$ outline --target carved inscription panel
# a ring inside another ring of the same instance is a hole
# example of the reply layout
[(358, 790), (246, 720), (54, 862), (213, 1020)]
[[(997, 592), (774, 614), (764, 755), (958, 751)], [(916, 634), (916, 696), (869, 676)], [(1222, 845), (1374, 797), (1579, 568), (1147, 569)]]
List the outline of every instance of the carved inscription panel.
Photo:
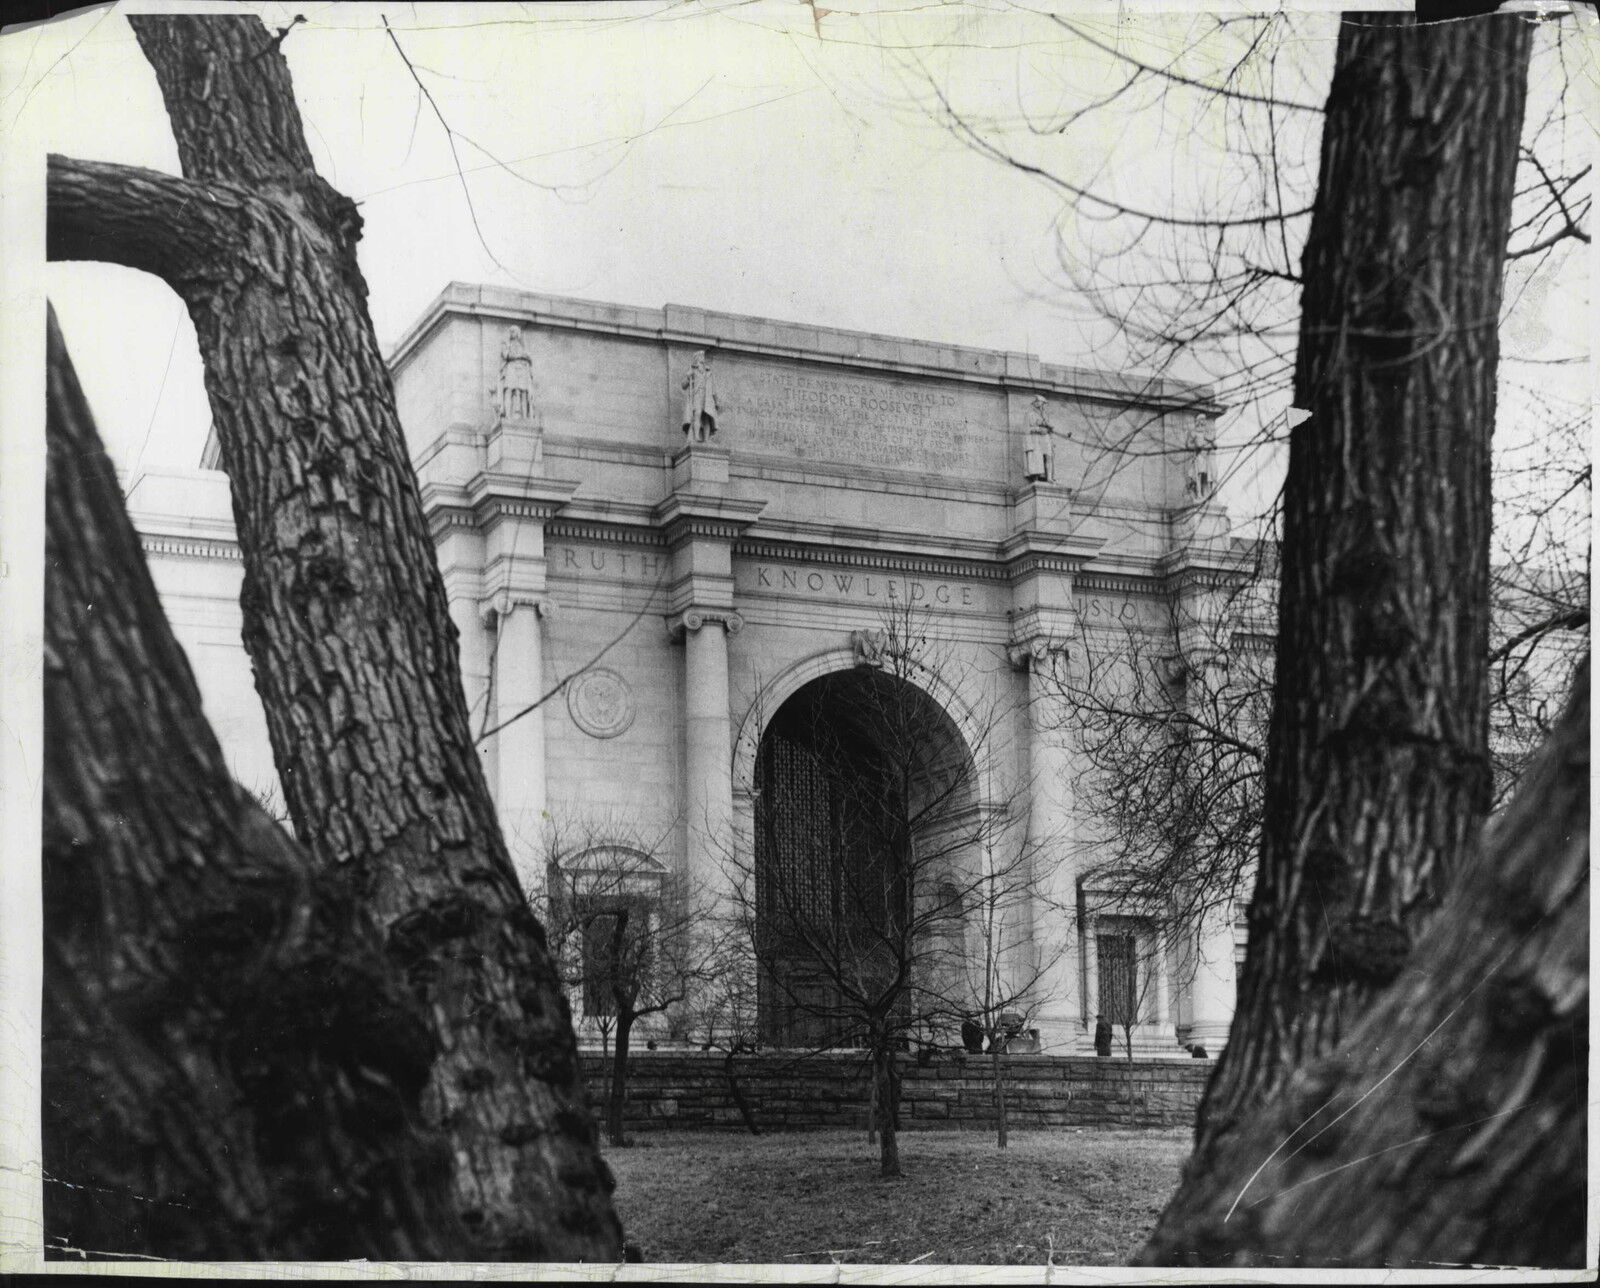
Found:
[(735, 585), (739, 593), (857, 602), (872, 605), (903, 606), (910, 604), (922, 608), (985, 608), (978, 584), (917, 574), (866, 572), (850, 568), (818, 568), (813, 566), (754, 563), (735, 567)]
[(1080, 625), (1086, 629), (1108, 629), (1138, 627), (1144, 630), (1158, 630), (1162, 628), (1161, 607), (1158, 601), (1112, 593), (1075, 594), (1073, 601)]
[(671, 565), (670, 557), (662, 550), (644, 550), (561, 543), (550, 545), (547, 551), (547, 567), (551, 576), (583, 580), (591, 578), (611, 580), (639, 581), (649, 584), (663, 581), (670, 575)]
[[(911, 605), (932, 610), (974, 610), (981, 613), (1004, 613), (1010, 605), (1010, 591), (1004, 583), (855, 568), (736, 559), (734, 567), (735, 594), (769, 598), (806, 599), (895, 607)], [(662, 585), (671, 578), (671, 558), (665, 551), (616, 548), (561, 540), (547, 549), (549, 575), (558, 579), (636, 582), (646, 585)], [(1080, 623), (1085, 629), (1101, 630), (1137, 627), (1147, 630), (1163, 630), (1164, 612), (1158, 600), (1107, 592), (1077, 593), (1072, 599)]]
[(969, 396), (958, 395), (951, 387), (895, 381), (852, 374), (835, 374), (730, 363), (727, 368), (725, 401), (730, 420), (741, 427), (743, 441), (762, 450), (808, 462), (853, 464), (944, 474), (977, 467), (983, 455), (979, 439), (985, 427), (970, 422)]

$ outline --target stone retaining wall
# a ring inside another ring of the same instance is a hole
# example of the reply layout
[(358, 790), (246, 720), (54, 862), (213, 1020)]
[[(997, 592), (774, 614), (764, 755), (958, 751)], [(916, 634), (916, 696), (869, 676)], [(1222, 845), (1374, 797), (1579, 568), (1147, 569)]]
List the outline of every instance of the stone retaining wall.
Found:
[[(1004, 1060), (1009, 1122), (1017, 1128), (1104, 1125), (1167, 1127), (1191, 1125), (1213, 1062), (1104, 1059), (1017, 1054)], [(764, 1053), (740, 1056), (733, 1067), (744, 1095), (763, 1130), (865, 1126), (870, 1097), (863, 1055), (834, 1053), (801, 1057)], [(720, 1053), (642, 1051), (630, 1057), (628, 1128), (742, 1128), (742, 1121), (725, 1075), (725, 1056)], [(926, 1066), (904, 1059), (901, 1125), (907, 1129), (988, 1129), (993, 1123), (993, 1090), (989, 1057), (945, 1055)], [(598, 1053), (584, 1053), (583, 1063), (592, 1106), (599, 1115), (609, 1077), (610, 1061)]]

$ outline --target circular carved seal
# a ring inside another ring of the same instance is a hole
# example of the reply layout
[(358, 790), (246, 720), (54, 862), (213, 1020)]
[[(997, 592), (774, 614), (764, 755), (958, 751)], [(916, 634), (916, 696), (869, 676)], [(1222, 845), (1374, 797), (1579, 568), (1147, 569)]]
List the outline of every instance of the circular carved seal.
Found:
[(583, 732), (600, 739), (616, 737), (629, 729), (635, 717), (635, 707), (631, 688), (620, 674), (605, 668), (594, 668), (577, 677), (568, 687), (567, 704), (572, 719)]

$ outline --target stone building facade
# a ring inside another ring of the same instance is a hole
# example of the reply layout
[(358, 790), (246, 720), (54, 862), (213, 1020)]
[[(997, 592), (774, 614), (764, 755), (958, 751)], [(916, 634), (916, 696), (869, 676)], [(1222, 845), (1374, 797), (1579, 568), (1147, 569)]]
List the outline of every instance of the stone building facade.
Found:
[[(1027, 1015), (1045, 1052), (1088, 1054), (1113, 936), (1137, 925), (1137, 908), (1085, 915), (1078, 885), (1095, 840), (1072, 799), (1072, 739), (1048, 710), (1051, 677), (1095, 633), (1171, 633), (1174, 617), (1199, 621), (1240, 557), (1216, 503), (1208, 424), (1219, 410), (1201, 389), (1043, 363), (1038, 358), (675, 307), (646, 309), (453, 284), (421, 316), (392, 354), (395, 389), (459, 635), (466, 696), (519, 875), (534, 895), (546, 888), (550, 827), (584, 818), (594, 848), (612, 823), (643, 874), (672, 871), (725, 881), (729, 856), (750, 864), (762, 738), (789, 702), (821, 681), (881, 665), (885, 620), (911, 608), (938, 634), (941, 663), (910, 678), (947, 717), (952, 746), (976, 765), (977, 807), (1019, 812), (1039, 847), (1040, 901), (1025, 934), (1059, 949)], [(190, 478), (149, 477), (130, 503), (174, 625), (190, 650), (211, 715), (247, 787), (271, 783), (270, 757), (238, 640), (237, 571), (222, 475), (204, 471)], [(1236, 941), (1232, 917), (1197, 928), (1189, 961), (1155, 960), (1136, 1035), (1141, 1051), (1182, 1055), (1179, 1038), (1219, 1048), (1232, 1015)]]

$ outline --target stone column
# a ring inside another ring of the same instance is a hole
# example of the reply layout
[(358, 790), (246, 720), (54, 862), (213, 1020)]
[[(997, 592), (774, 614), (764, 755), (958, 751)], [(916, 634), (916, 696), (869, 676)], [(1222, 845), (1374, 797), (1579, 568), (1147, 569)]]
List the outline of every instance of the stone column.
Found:
[(727, 610), (713, 612), (691, 609), (670, 620), (670, 627), (683, 632), (685, 651), (686, 788), (683, 797), (686, 810), (687, 872), (692, 881), (706, 889), (720, 887), (725, 864), (731, 856), (733, 844), (733, 804), (727, 635), (737, 632), (744, 625), (738, 614)]
[[(488, 677), (489, 652), (493, 637), (484, 613), (481, 580), (477, 575), (453, 577), (447, 573), (446, 582), (450, 616), (457, 630), (460, 668), (470, 731), (475, 738), (480, 730), (487, 727)], [(493, 788), (495, 781), (493, 739), (475, 747), (487, 782)]]
[(505, 839), (524, 891), (533, 897), (544, 889), (544, 819), (546, 804), (546, 757), (543, 707), (519, 715), (543, 696), (545, 687), (541, 619), (553, 613), (555, 605), (545, 597), (507, 593), (494, 598), (484, 606), (486, 618), (495, 624), (488, 728), (499, 730), (494, 734), (495, 800)]
[(1226, 1042), (1234, 1014), (1236, 993), (1235, 950), (1232, 908), (1229, 904), (1208, 914), (1199, 927), (1193, 977), (1189, 983), (1191, 1025), (1189, 1042), (1204, 1045), (1209, 1056), (1216, 1057)]
[(1054, 668), (1066, 665), (1066, 649), (1063, 641), (1040, 637), (1009, 650), (1012, 664), (1026, 671), (1028, 701), (1026, 710), (1028, 839), (1035, 891), (1034, 913), (1028, 930), (1033, 946), (1023, 970), (1040, 973), (1034, 990), (1040, 1001), (1035, 1020), (1044, 1050), (1061, 1054), (1076, 1047), (1080, 1035), (1078, 950), (1075, 927), (1076, 868), (1071, 800), (1070, 769), (1062, 736), (1051, 720)]

